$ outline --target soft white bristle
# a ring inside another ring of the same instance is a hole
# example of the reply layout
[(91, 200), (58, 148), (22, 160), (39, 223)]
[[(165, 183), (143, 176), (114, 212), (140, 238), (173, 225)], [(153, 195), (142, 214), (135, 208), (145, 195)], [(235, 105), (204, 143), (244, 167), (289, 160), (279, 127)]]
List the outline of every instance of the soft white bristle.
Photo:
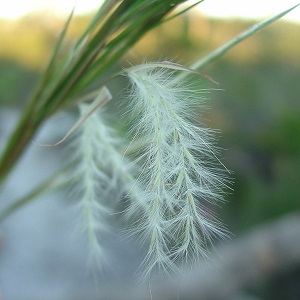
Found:
[[(82, 124), (80, 133), (75, 141), (74, 159), (76, 168), (74, 172), (74, 177), (75, 181), (74, 188), (76, 193), (76, 197), (80, 199), (79, 203), (80, 209), (83, 214), (83, 229), (87, 233), (89, 241), (91, 255), (101, 266), (106, 259), (105, 251), (103, 246), (105, 246), (105, 237), (110, 227), (110, 218), (112, 213), (112, 209), (117, 203), (117, 202), (133, 183), (133, 179), (129, 173), (126, 161), (118, 150), (120, 142), (113, 130), (107, 126), (102, 116), (102, 112), (96, 111), (86, 119), (86, 121)], [(87, 104), (80, 104), (80, 114), (84, 116), (89, 109)]]
[(174, 75), (174, 71), (161, 68), (143, 68), (127, 72), (131, 82), (132, 112), (136, 121), (133, 129), (138, 136), (142, 136), (144, 143), (142, 147), (143, 157), (139, 159), (139, 164), (142, 160), (142, 169), (138, 177), (143, 190), (143, 207), (138, 203), (132, 203), (131, 210), (141, 210), (141, 221), (136, 229), (140, 233), (149, 241), (149, 249), (143, 265), (146, 269), (144, 274), (146, 278), (155, 269), (174, 269), (174, 262), (190, 258), (195, 259), (201, 256), (207, 256), (207, 247), (214, 237), (226, 237), (226, 231), (221, 224), (206, 207), (206, 203), (215, 203), (222, 200), (222, 191), (226, 184), (223, 171), (217, 158), (214, 143), (214, 133), (211, 129), (197, 127), (191, 121), (191, 114), (189, 104), (194, 106), (195, 102), (201, 100), (196, 92), (183, 82), (179, 82)]

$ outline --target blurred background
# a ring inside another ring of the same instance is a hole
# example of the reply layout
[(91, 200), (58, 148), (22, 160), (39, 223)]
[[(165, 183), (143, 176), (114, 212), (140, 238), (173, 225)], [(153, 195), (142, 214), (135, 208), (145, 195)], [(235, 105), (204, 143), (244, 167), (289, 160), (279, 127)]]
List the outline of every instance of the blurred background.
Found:
[[(202, 70), (221, 84), (216, 87), (202, 80), (203, 87), (223, 89), (211, 91), (207, 96), (207, 104), (211, 109), (201, 113), (206, 125), (221, 130), (219, 145), (223, 148), (222, 155), (224, 164), (233, 172), (233, 191), (228, 191), (227, 200), (217, 212), (234, 236), (230, 242), (234, 243), (253, 230), (259, 230), (265, 224), (299, 213), (300, 204), (300, 20), (293, 13), (293, 18), (281, 20), (241, 43), (222, 58)], [(84, 238), (74, 233), (78, 218), (66, 193), (56, 193), (28, 205), (3, 222), (0, 249), (0, 289), (5, 300), (42, 299), (118, 299), (96, 297), (95, 284), (104, 289), (125, 288), (141, 260), (141, 252), (133, 241), (124, 241), (118, 234), (109, 236), (107, 243), (115, 258), (113, 266), (108, 275), (94, 275), (89, 272), (84, 257), (87, 252)], [(0, 150), (2, 150), (6, 140), (35, 85), (45, 65), (66, 18), (62, 11), (54, 11), (53, 7), (44, 7), (40, 10), (24, 15), (3, 15), (0, 21)], [(282, 7), (263, 10), (252, 1), (243, 1), (245, 14), (241, 11), (225, 14), (230, 5), (219, 2), (217, 6), (219, 13), (213, 14), (213, 8), (204, 4), (150, 32), (127, 54), (116, 68), (149, 60), (167, 59), (188, 65), (206, 55), (256, 22), (262, 17), (280, 11)], [(61, 164), (65, 154), (64, 146), (45, 150), (32, 144), (0, 193), (1, 207), (23, 195), (52, 173)], [(190, 298), (195, 299), (281, 299), (285, 300), (300, 299), (300, 259), (241, 287), (238, 293), (231, 297), (217, 298)], [(56, 116), (43, 127), (37, 138), (39, 142), (58, 140), (72, 125), (76, 116), (73, 112), (66, 112)], [(116, 99), (109, 104), (108, 111), (115, 120), (113, 126), (122, 132), (123, 120), (119, 121), (122, 114), (122, 94), (127, 85), (123, 78), (110, 82), (109, 87)], [(82, 11), (75, 16), (68, 34), (70, 43), (76, 39), (91, 19), (92, 12)], [(121, 221), (116, 217), (117, 226), (122, 227)], [(297, 230), (290, 226), (290, 231)]]

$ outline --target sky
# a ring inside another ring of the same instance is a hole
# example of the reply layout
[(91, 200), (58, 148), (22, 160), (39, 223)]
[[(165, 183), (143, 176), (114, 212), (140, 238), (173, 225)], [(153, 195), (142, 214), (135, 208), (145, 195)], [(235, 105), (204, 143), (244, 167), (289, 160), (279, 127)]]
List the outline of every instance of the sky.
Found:
[[(299, 0), (251, 0), (206, 0), (199, 5), (199, 9), (202, 13), (219, 17), (232, 17), (258, 19), (266, 18), (291, 7), (299, 2)], [(97, 9), (102, 0), (10, 0), (6, 1), (2, 0), (4, 2), (1, 6), (0, 13), (0, 18), (15, 19), (32, 12), (42, 11), (61, 15), (68, 14), (75, 6), (75, 13), (82, 14)], [(288, 14), (284, 19), (295, 21), (300, 23), (300, 5), (295, 11)]]

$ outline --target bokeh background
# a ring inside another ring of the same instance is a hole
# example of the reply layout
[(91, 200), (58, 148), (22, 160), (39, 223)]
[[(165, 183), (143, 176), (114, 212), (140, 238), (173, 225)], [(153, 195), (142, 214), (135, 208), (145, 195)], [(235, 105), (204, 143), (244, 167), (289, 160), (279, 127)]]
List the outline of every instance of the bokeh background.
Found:
[[(234, 235), (233, 242), (255, 228), (292, 214), (299, 214), (300, 201), (300, 23), (279, 21), (237, 46), (222, 58), (202, 70), (221, 84), (216, 87), (202, 79), (202, 87), (222, 89), (210, 91), (206, 102), (210, 109), (201, 114), (207, 126), (221, 130), (219, 145), (223, 148), (222, 155), (224, 164), (233, 172), (233, 188), (226, 197), (227, 202), (218, 210), (218, 214)], [(28, 205), (3, 223), (0, 253), (0, 287), (4, 299), (12, 300), (35, 299), (94, 299), (94, 283), (99, 281), (113, 287), (121, 287), (138, 265), (141, 257), (136, 244), (111, 235), (108, 239), (108, 247), (114, 251), (116, 270), (110, 270), (108, 275), (95, 276), (87, 271), (85, 256), (87, 252), (83, 237), (72, 236), (78, 218), (66, 193), (57, 193)], [(1, 150), (21, 111), (31, 94), (53, 48), (56, 39), (64, 23), (64, 18), (45, 13), (32, 14), (16, 20), (0, 20), (0, 146)], [(115, 68), (150, 60), (169, 59), (188, 65), (207, 54), (256, 22), (252, 20), (211, 18), (195, 9), (165, 24), (146, 35)], [(49, 175), (62, 163), (65, 153), (64, 146), (53, 149), (41, 149), (33, 145), (29, 149), (1, 192), (1, 201), (7, 203), (16, 199)], [(251, 284), (240, 299), (281, 299), (285, 300), (300, 299), (300, 260), (291, 266)], [(123, 113), (122, 98), (127, 85), (125, 79), (118, 79), (108, 84), (115, 98), (107, 109), (111, 116), (113, 126), (123, 134), (125, 122), (120, 118)], [(36, 140), (58, 140), (70, 126), (76, 117), (74, 110), (57, 116), (42, 129)], [(68, 35), (70, 43), (81, 33), (90, 19), (90, 15), (75, 16)], [(116, 222), (122, 227), (121, 221), (117, 217)]]

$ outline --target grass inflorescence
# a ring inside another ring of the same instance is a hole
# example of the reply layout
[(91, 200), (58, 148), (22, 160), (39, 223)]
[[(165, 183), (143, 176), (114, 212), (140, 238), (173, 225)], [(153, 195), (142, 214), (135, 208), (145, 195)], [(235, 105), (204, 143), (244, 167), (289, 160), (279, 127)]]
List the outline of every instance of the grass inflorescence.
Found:
[(196, 259), (202, 256), (207, 256), (207, 248), (215, 237), (224, 238), (227, 234), (222, 224), (208, 208), (207, 204), (220, 202), (223, 198), (223, 190), (227, 185), (225, 171), (217, 157), (217, 150), (214, 144), (215, 136), (214, 131), (204, 127), (198, 127), (192, 122), (193, 118), (190, 106), (193, 106), (201, 100), (201, 95), (183, 81), (178, 81), (173, 70), (154, 66), (150, 69), (146, 64), (144, 68), (134, 69), (127, 74), (132, 84), (131, 94), (132, 114), (136, 120), (133, 130), (137, 136), (143, 136), (143, 144), (140, 149), (142, 156), (138, 157), (137, 163), (142, 167), (137, 177), (143, 189), (143, 204), (132, 201), (130, 211), (139, 210), (141, 214), (139, 223), (136, 229), (149, 243), (149, 249), (144, 262), (146, 273), (146, 277), (155, 269), (171, 270), (176, 268), (176, 262), (185, 260)]

